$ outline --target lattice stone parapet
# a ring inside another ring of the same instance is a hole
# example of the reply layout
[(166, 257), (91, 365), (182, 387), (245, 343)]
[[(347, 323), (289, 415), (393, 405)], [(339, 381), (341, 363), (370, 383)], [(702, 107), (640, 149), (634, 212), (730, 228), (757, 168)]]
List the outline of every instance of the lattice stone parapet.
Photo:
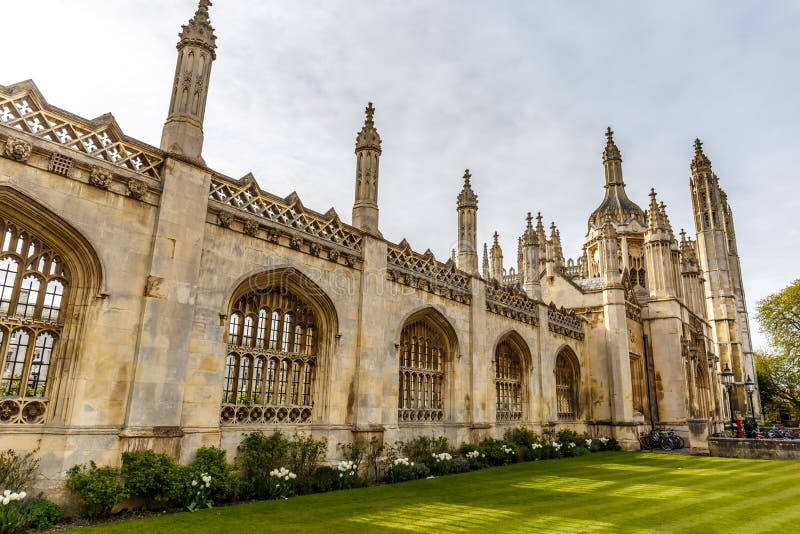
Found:
[[(285, 228), (291, 230), (289, 244), (297, 250), (304, 243), (295, 233), (307, 235), (316, 240), (348, 250), (353, 255), (360, 257), (362, 236), (358, 230), (342, 223), (334, 210), (322, 215), (305, 208), (294, 193), (284, 200), (260, 190), (251, 174), (238, 181), (216, 175), (212, 179), (209, 197), (210, 205), (226, 206), (250, 217), (255, 216), (267, 227)], [(251, 226), (256, 222), (246, 217), (245, 221), (252, 221), (246, 230), (256, 230)]]
[(530, 298), (521, 290), (489, 284), (486, 289), (486, 307), (487, 311), (519, 321), (527, 324), (538, 325), (539, 320), (538, 307), (538, 302)]
[(32, 397), (30, 398), (6, 398), (0, 399), (0, 424), (44, 424), (48, 400), (45, 398)]
[(146, 144), (127, 137), (122, 132), (110, 113), (89, 121), (47, 104), (36, 87), (32, 82), (24, 82), (9, 87), (0, 86), (0, 126), (16, 130), (104, 161), (115, 166), (155, 179), (160, 180), (160, 166), (164, 159), (159, 150)]
[(451, 258), (445, 263), (438, 262), (430, 250), (421, 255), (412, 250), (404, 239), (399, 245), (389, 244), (387, 256), (387, 279), (411, 287), (439, 295), (452, 300), (463, 303), (471, 303), (470, 276), (457, 269)]
[(289, 424), (306, 424), (311, 423), (312, 415), (312, 407), (300, 405), (250, 405), (222, 404), (220, 411), (220, 423), (224, 425), (238, 425)]
[(641, 308), (637, 305), (627, 300), (625, 304), (626, 310), (626, 317), (640, 323), (642, 322), (641, 313)]
[(575, 314), (574, 310), (568, 310), (563, 307), (557, 308), (552, 301), (548, 307), (548, 329), (552, 332), (567, 336), (579, 340), (583, 340), (585, 335), (583, 331), (583, 321), (579, 316)]

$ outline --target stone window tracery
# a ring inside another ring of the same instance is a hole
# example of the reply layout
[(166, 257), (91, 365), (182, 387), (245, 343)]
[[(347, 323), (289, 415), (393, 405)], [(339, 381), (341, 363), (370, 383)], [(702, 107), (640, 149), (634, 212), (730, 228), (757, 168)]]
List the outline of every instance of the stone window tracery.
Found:
[(0, 379), (0, 423), (24, 422), (42, 422), (47, 402), (50, 369), (62, 325), (60, 317), (65, 289), (68, 285), (68, 277), (60, 257), (40, 239), (16, 225), (0, 220), (0, 231), (2, 235), (2, 249), (0, 253), (0, 353), (3, 357)]
[(236, 300), (229, 315), (228, 332), (228, 352), (226, 360), (221, 413), (221, 423), (309, 423), (312, 415), (314, 378), (317, 364), (317, 349), (312, 332), (316, 326), (315, 314), (305, 300), (279, 287), (247, 293)]
[(567, 349), (563, 349), (556, 357), (556, 389), (557, 411), (559, 420), (574, 420), (577, 418), (578, 406), (579, 368), (575, 357), (571, 350)]
[(442, 421), (444, 416), (443, 403), (445, 380), (445, 367), (448, 357), (446, 342), (442, 333), (425, 318), (408, 324), (402, 329), (400, 342), (399, 411), (398, 418), (401, 423), (413, 422)]
[(522, 404), (523, 400), (522, 363), (519, 352), (509, 343), (505, 341), (499, 344), (496, 350), (495, 357), (496, 421), (518, 421), (522, 419)]

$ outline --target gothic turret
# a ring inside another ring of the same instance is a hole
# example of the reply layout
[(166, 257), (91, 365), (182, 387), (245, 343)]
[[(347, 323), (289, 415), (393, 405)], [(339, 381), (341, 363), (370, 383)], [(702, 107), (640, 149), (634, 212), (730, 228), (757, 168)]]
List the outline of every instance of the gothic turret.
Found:
[(489, 260), (488, 253), (488, 248), (486, 243), (483, 244), (482, 269), (482, 274), (484, 279), (489, 280), (491, 277), (491, 273)]
[(458, 228), (458, 245), (457, 264), (458, 268), (472, 275), (478, 275), (477, 236), (477, 221), (478, 197), (472, 190), (470, 181), (471, 175), (467, 168), (463, 177), (464, 183), (462, 189), (457, 198)]
[(563, 251), (560, 238), (560, 234), (554, 222), (551, 222), (550, 242), (552, 245), (552, 250), (554, 265), (555, 269), (561, 269), (564, 265), (564, 260)]
[(615, 287), (619, 286), (621, 279), (618, 256), (618, 244), (616, 228), (613, 222), (611, 214), (606, 214), (606, 218), (601, 228), (599, 247), (599, 274), (603, 279), (605, 287)]
[(493, 235), (493, 244), (490, 250), (491, 266), (491, 277), (501, 283), (503, 282), (504, 269), (503, 268), (503, 254), (499, 242), (499, 237), (498, 232), (495, 231)]
[(620, 152), (613, 139), (613, 132), (609, 126), (606, 133), (607, 143), (603, 153), (603, 162), (605, 170), (605, 193), (604, 198), (600, 205), (591, 215), (588, 222), (589, 230), (594, 226), (598, 227), (604, 224), (606, 215), (610, 215), (613, 221), (621, 223), (634, 219), (644, 223), (644, 214), (640, 207), (628, 198), (625, 190), (625, 186), (622, 175), (622, 161)]
[(210, 22), (208, 10), (211, 4), (211, 0), (200, 0), (196, 13), (182, 29), (179, 35), (180, 39), (177, 45), (178, 56), (168, 117), (162, 131), (161, 149), (168, 152), (178, 153), (190, 158), (201, 158), (203, 139), (203, 124), (209, 85), (211, 65), (215, 58), (216, 38)]
[(648, 285), (650, 296), (656, 298), (675, 297), (679, 295), (679, 272), (677, 247), (666, 212), (665, 205), (657, 203), (655, 190), (651, 189), (650, 195), (651, 199), (647, 217), (647, 228), (644, 241), (645, 246), (648, 277)]
[(357, 135), (355, 151), (356, 157), (356, 178), (355, 199), (352, 220), (354, 226), (369, 233), (379, 236), (378, 221), (379, 212), (377, 201), (379, 174), (379, 161), (381, 153), (381, 140), (374, 124), (374, 108), (372, 102), (369, 102), (365, 110), (365, 122), (361, 130)]
[(522, 261), (521, 280), (525, 291), (529, 297), (539, 300), (541, 299), (541, 288), (539, 278), (540, 273), (539, 256), (539, 243), (533, 226), (531, 213), (529, 212), (526, 219), (526, 229), (521, 239)]

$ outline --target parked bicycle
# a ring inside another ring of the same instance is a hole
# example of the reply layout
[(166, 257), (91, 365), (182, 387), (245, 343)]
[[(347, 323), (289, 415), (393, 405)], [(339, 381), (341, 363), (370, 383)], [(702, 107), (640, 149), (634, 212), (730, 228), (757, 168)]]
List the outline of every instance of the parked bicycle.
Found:
[(641, 450), (651, 450), (659, 448), (665, 451), (684, 448), (685, 446), (684, 440), (672, 429), (652, 429), (649, 433), (641, 432), (639, 438)]

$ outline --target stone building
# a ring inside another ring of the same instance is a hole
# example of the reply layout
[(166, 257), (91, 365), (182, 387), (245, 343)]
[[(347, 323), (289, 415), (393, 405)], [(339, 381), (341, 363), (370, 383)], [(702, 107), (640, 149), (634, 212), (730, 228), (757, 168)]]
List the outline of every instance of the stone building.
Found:
[[(664, 207), (653, 191), (647, 211), (626, 197), (620, 154), (609, 128), (604, 152), (605, 198), (588, 220), (586, 242), (578, 260), (565, 259), (557, 226), (546, 232), (541, 216), (522, 218), (516, 264), (508, 267), (497, 240), (483, 251), (481, 269), (476, 238), (478, 199), (466, 170), (456, 202), (459, 250), (446, 262), (381, 237), (377, 197), (381, 143), (371, 102), (355, 144), (355, 201), (350, 225), (332, 209), (323, 214), (305, 206), (295, 194), (283, 199), (261, 189), (251, 174), (236, 180), (206, 166), (202, 157), (204, 111), (217, 43), (204, 0), (180, 32), (174, 86), (159, 148), (125, 136), (110, 114), (89, 121), (49, 104), (31, 80), (0, 88), (0, 218), (3, 238), (0, 259), (0, 352), (5, 355), (0, 386), (0, 448), (40, 449), (43, 473), (54, 485), (75, 463), (119, 464), (121, 450), (152, 448), (187, 460), (198, 446), (216, 445), (233, 452), (243, 433), (259, 430), (303, 431), (328, 438), (330, 444), (377, 438), (389, 443), (417, 435), (446, 435), (454, 444), (501, 434), (520, 424), (537, 430), (562, 427), (617, 437), (626, 447), (636, 447), (638, 431), (652, 422), (688, 431), (692, 447), (703, 448), (710, 429), (728, 415), (718, 375), (729, 364), (740, 383), (754, 368), (731, 208), (699, 140), (690, 167), (696, 238), (675, 235)], [(745, 399), (739, 395), (734, 409), (745, 411)]]

